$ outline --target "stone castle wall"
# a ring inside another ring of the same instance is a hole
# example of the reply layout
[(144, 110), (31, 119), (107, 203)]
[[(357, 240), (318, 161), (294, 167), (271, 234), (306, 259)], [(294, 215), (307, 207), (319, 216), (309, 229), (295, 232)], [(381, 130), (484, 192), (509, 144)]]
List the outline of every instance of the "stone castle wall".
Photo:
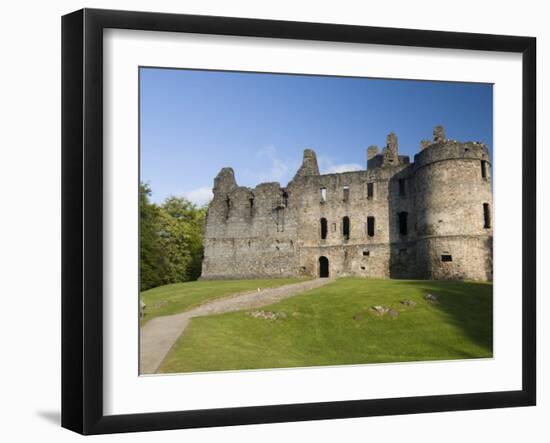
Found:
[[(410, 278), (492, 280), (492, 198), (489, 157), (486, 145), (478, 143), (461, 143), (446, 139), (442, 128), (437, 127), (432, 142), (421, 141), (422, 149), (411, 164), (408, 157), (398, 155), (397, 137), (391, 133), (382, 152), (372, 145), (368, 150), (368, 170), (320, 175), (314, 151), (305, 150), (303, 163), (291, 182), (284, 188), (278, 183), (263, 183), (253, 189), (237, 186), (232, 168), (223, 168), (214, 181), (214, 196), (207, 215), (205, 238), (205, 254), (201, 278), (211, 279), (305, 276), (318, 276), (324, 272), (321, 256), (328, 258), (328, 271), (331, 276), (351, 275), (378, 278)], [(369, 232), (369, 218), (374, 218), (374, 232)], [(489, 221), (487, 225), (484, 211), (488, 213)]]

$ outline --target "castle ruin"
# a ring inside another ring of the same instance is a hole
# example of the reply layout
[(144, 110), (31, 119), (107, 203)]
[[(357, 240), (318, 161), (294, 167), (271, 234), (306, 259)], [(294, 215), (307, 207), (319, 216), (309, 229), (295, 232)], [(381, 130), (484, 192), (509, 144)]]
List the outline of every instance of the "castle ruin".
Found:
[(412, 164), (408, 157), (398, 154), (398, 140), (394, 133), (389, 134), (382, 152), (374, 145), (367, 149), (367, 170), (320, 175), (315, 152), (306, 148), (303, 163), (290, 183), (285, 188), (276, 182), (259, 184), (254, 189), (238, 186), (232, 168), (223, 168), (214, 180), (213, 197), (206, 219), (202, 279), (243, 279), (247, 278), (355, 276), (382, 278), (492, 280), (492, 200), (491, 167), (487, 146), (477, 142), (461, 142), (446, 139), (444, 128), (439, 126), (434, 129), (432, 141), (423, 140)]

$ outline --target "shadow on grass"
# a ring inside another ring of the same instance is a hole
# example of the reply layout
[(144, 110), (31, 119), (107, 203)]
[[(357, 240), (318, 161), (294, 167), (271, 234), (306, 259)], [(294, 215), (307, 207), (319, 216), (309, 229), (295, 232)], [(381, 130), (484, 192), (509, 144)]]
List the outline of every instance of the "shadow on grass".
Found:
[(487, 351), (487, 357), (493, 356), (493, 285), (489, 283), (450, 281), (408, 281), (407, 283), (417, 288), (423, 293), (423, 297), (429, 293), (437, 296), (438, 302), (430, 304), (433, 308), (439, 310), (446, 315), (450, 323), (462, 330), (465, 336)]

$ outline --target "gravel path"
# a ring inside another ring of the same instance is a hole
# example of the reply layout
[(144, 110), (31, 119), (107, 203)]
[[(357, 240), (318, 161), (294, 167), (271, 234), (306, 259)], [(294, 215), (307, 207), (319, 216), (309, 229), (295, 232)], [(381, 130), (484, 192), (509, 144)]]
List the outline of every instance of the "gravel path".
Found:
[(156, 317), (145, 324), (140, 331), (140, 374), (151, 374), (156, 372), (166, 355), (187, 326), (190, 320), (194, 317), (213, 315), (242, 310), (257, 308), (269, 305), (302, 292), (317, 288), (333, 281), (329, 278), (323, 278), (252, 292), (217, 299), (176, 315)]

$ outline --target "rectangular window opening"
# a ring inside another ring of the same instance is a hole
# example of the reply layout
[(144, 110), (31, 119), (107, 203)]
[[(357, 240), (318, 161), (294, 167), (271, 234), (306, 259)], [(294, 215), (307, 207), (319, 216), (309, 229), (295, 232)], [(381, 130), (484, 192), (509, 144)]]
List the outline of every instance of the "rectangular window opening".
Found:
[(452, 255), (447, 254), (443, 254), (442, 256), (441, 254), (441, 261), (444, 262), (452, 262)]
[(373, 216), (369, 216), (368, 218), (367, 216), (367, 233), (369, 237), (373, 237), (375, 234), (375, 219)]
[(343, 236), (345, 240), (349, 240), (350, 236), (350, 219), (348, 216), (344, 216), (346, 217), (343, 217)]
[(327, 198), (327, 190), (324, 186), (323, 188), (320, 188), (320, 194), (321, 202), (326, 202)]
[(322, 239), (326, 239), (327, 237), (327, 230), (328, 232), (327, 226), (327, 222), (326, 218), (321, 218), (320, 220), (321, 238)]
[(407, 235), (408, 231), (407, 223), (408, 213), (406, 212), (400, 212), (399, 214), (398, 212), (399, 224), (399, 231), (400, 235)]
[(367, 198), (372, 199), (373, 197), (373, 195), (374, 183), (367, 183)]
[(344, 186), (343, 189), (343, 200), (344, 202), (348, 202), (349, 200), (349, 186)]
[(481, 161), (481, 175), (483, 179), (486, 179), (487, 177), (487, 172), (486, 161), (482, 160)]

